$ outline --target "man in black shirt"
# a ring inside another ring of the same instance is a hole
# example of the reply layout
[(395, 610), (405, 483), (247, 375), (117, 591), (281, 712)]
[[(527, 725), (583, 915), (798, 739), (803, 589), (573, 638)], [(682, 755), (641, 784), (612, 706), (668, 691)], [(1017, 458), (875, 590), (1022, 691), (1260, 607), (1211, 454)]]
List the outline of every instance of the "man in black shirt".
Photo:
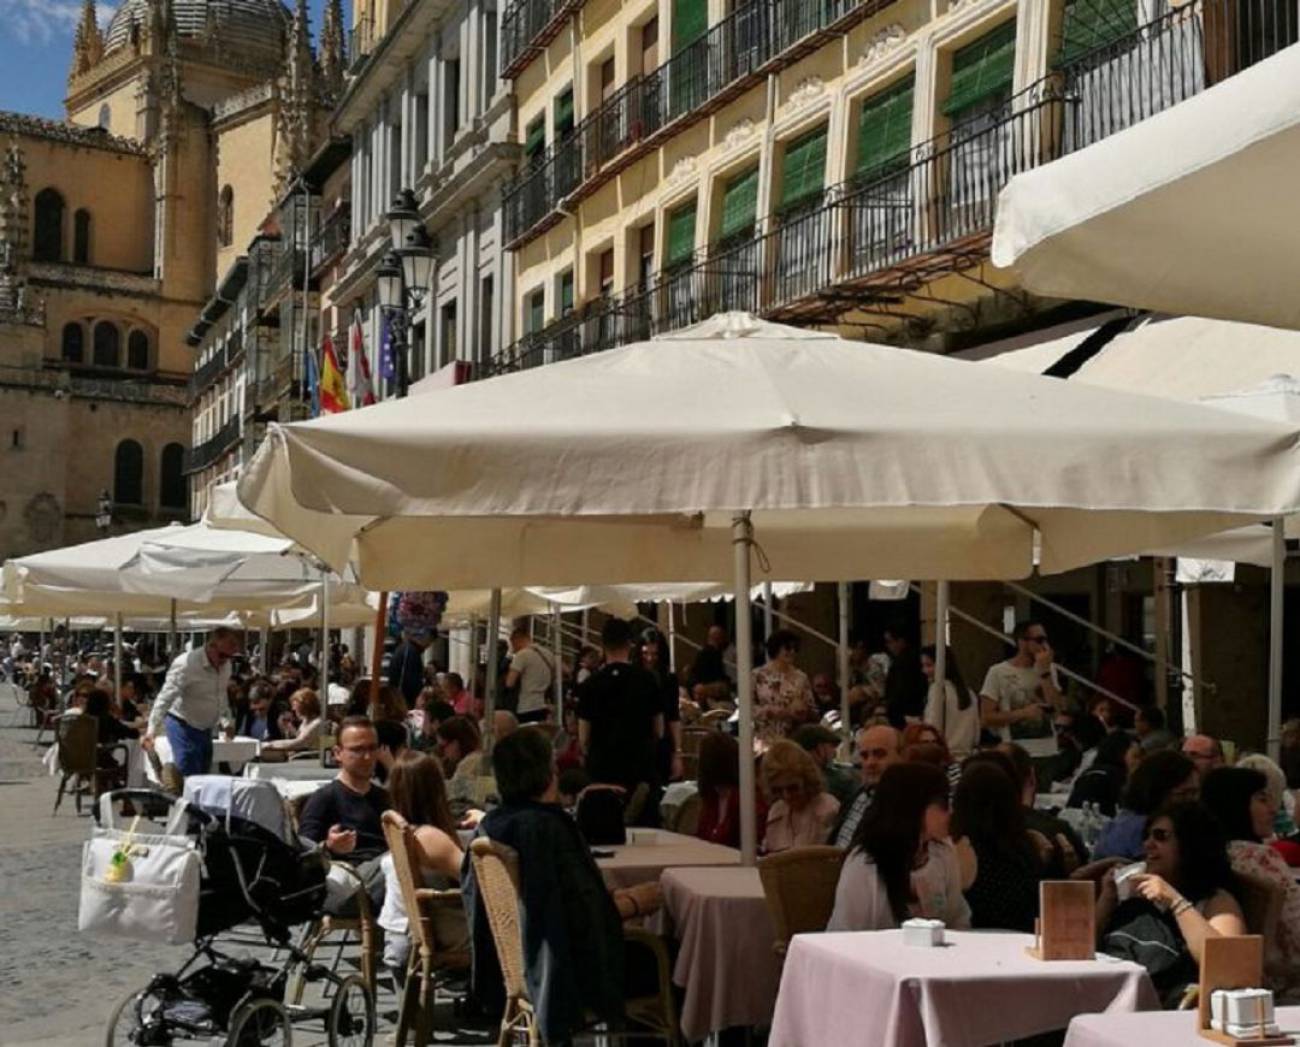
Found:
[[(333, 752), (340, 768), (337, 777), (308, 798), (299, 820), (299, 837), (322, 845), (332, 858), (346, 860), (359, 873), (374, 906), (383, 905), (384, 883), (380, 860), (387, 849), (380, 817), (390, 806), (387, 791), (372, 782), (378, 748), (378, 734), (368, 717), (354, 716), (342, 720)], [(337, 908), (336, 915), (346, 915), (356, 902), (350, 897), (346, 904)]]
[[(579, 739), (587, 771), (594, 782), (620, 785), (630, 792), (643, 782), (653, 787), (657, 784), (656, 759), (657, 741), (664, 735), (664, 714), (658, 686), (653, 676), (641, 666), (630, 664), (632, 632), (629, 622), (611, 617), (601, 630), (606, 663), (578, 688)], [(657, 812), (657, 797), (651, 797), (655, 802), (646, 804), (647, 813)]]
[(896, 729), (902, 730), (909, 720), (920, 720), (924, 715), (928, 686), (921, 668), (920, 658), (904, 626), (894, 622), (884, 633), (885, 645), (891, 660), (885, 683), (885, 700), (889, 721)]

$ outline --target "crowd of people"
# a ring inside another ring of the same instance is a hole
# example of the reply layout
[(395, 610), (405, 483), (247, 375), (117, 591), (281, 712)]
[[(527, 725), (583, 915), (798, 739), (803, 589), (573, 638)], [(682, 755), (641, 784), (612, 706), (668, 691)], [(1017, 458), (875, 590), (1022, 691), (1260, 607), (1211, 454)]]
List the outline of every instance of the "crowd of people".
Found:
[[(1291, 815), (1300, 759), (1244, 755), (1231, 762), (1221, 741), (1203, 734), (1176, 738), (1155, 705), (1131, 711), (1105, 697), (1082, 708), (1064, 690), (1043, 624), (1018, 624), (1013, 654), (989, 667), (977, 692), (966, 685), (950, 651), (938, 681), (936, 650), (913, 644), (902, 629), (886, 631), (883, 653), (856, 647), (850, 663), (852, 763), (841, 762), (838, 683), (800, 670), (798, 634), (773, 631), (754, 677), (755, 753), (743, 753), (725, 720), (734, 710), (734, 653), (725, 630), (715, 625), (693, 663), (674, 674), (663, 634), (613, 617), (603, 624), (600, 649), (583, 648), (570, 666), (517, 629), (501, 659), (502, 702), (486, 720), (481, 684), (431, 664), (426, 646), (404, 637), (377, 687), (339, 649), (326, 684), (309, 659), (292, 656), (264, 675), (240, 657), (238, 634), (220, 628), (163, 667), (139, 663), (124, 673), (119, 701), (102, 655), (80, 656), (70, 677), (70, 705), (99, 719), (101, 740), (166, 738), (182, 776), (212, 770), (212, 738), (223, 731), (259, 738), (264, 760), (317, 752), (328, 735), (338, 776), (310, 796), (299, 815), (299, 835), (356, 869), (386, 930), (386, 959), (399, 974), (405, 966), (407, 922), (381, 826), (382, 812), (395, 808), (415, 829), (422, 875), (429, 886), (463, 888), (465, 912), (444, 912), (434, 935), (449, 949), (473, 942), (476, 991), (489, 1006), (497, 991), (495, 958), (459, 832), (469, 828), (515, 847), (527, 872), (522, 896), (530, 935), (563, 937), (568, 961), (592, 961), (582, 984), (535, 970), (543, 1026), (562, 1036), (585, 1011), (612, 1011), (645, 959), (625, 954), (620, 917), (656, 906), (654, 886), (608, 892), (590, 854), (613, 804), (618, 823), (658, 826), (664, 787), (692, 776), (698, 797), (693, 832), (703, 840), (739, 846), (741, 759), (752, 759), (760, 790), (755, 811), (763, 854), (828, 842), (846, 851), (828, 930), (884, 930), (914, 916), (941, 918), (949, 927), (1033, 931), (1043, 879), (1085, 878), (1097, 885), (1099, 950), (1143, 963), (1168, 1004), (1193, 982), (1206, 938), (1245, 932), (1251, 890), (1276, 891), (1281, 915), (1266, 952), (1266, 980), (1281, 1002), (1300, 1001), (1300, 847)], [(47, 674), (22, 668), (9, 645), (9, 665), (41, 688)], [(1163, 950), (1134, 951), (1134, 940), (1162, 942)], [(1300, 730), (1289, 730), (1290, 748), (1300, 753)]]

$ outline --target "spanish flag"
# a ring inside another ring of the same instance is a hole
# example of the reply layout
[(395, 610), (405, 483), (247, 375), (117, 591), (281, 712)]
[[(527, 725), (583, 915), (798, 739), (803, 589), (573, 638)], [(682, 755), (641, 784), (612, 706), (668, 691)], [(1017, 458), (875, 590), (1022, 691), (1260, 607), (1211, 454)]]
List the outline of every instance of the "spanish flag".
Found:
[(327, 333), (324, 340), (322, 354), (322, 363), (319, 387), (320, 414), (338, 413), (348, 410), (350, 405), (344, 377), (336, 356), (332, 341)]

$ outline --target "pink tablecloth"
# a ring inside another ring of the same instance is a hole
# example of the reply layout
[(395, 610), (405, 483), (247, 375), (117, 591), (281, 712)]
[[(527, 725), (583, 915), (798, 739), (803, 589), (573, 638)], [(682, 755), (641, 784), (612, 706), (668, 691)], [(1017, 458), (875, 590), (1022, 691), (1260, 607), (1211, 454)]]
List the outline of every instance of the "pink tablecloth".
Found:
[(732, 1027), (770, 1024), (782, 969), (773, 948), (775, 933), (756, 868), (682, 868), (665, 870), (660, 880), (672, 935), (681, 943), (672, 979), (685, 990), (681, 1010), (681, 1027), (688, 1041), (703, 1040), (708, 1034)]
[(872, 1047), (924, 1047), (927, 1043), (955, 1047), (980, 1047), (1064, 1028), (1080, 1013), (1157, 1009), (1158, 998), (1144, 970), (1135, 964), (1108, 960), (1041, 962), (1024, 953), (1033, 936), (998, 932), (946, 932), (948, 945), (931, 949), (904, 946), (900, 931), (796, 935), (785, 963), (768, 1047), (802, 1047), (813, 1044)]
[(658, 879), (664, 869), (682, 866), (715, 866), (738, 865), (739, 851), (690, 836), (654, 829), (629, 829), (629, 843), (620, 847), (596, 849), (613, 851), (612, 856), (596, 859), (608, 887), (624, 887)]
[[(1206, 1047), (1213, 1042), (1198, 1035), (1195, 1027), (1199, 1017), (1195, 1011), (1167, 1011), (1124, 1014), (1097, 1014), (1081, 1015), (1070, 1022), (1064, 1047), (1173, 1047), (1185, 1044), (1189, 1047)], [(1277, 1022), (1284, 1035), (1300, 1036), (1300, 1007), (1282, 1007), (1277, 1009)]]

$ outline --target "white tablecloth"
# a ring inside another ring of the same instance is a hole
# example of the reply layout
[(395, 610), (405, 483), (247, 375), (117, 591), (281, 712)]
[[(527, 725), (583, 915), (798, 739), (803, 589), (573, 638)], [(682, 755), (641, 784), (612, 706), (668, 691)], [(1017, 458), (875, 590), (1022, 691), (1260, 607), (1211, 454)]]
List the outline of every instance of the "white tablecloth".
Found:
[[(238, 773), (250, 760), (254, 760), (259, 754), (261, 743), (254, 738), (237, 735), (234, 739), (214, 738), (212, 764), (214, 771), (222, 762), (230, 765), (233, 773)], [(160, 732), (155, 738), (155, 752), (162, 766), (172, 761), (170, 743), (166, 736)], [(150, 783), (159, 784), (151, 762), (145, 759), (145, 773)]]
[(770, 1025), (782, 967), (773, 948), (775, 933), (757, 869), (725, 866), (666, 869), (660, 878), (669, 933), (681, 943), (673, 973), (673, 981), (684, 989), (680, 1019), (687, 1041), (701, 1040), (712, 1033), (731, 1027)]
[(981, 1047), (1065, 1028), (1076, 1014), (1157, 1009), (1160, 1003), (1145, 970), (1135, 964), (1111, 960), (1042, 962), (1024, 952), (1034, 939), (1029, 934), (946, 931), (947, 945), (936, 949), (903, 946), (901, 930), (873, 932), (805, 934), (793, 938), (783, 973), (768, 1047), (804, 1047), (815, 1044), (860, 1047)]
[[(1126, 1014), (1097, 1014), (1081, 1015), (1070, 1021), (1064, 1047), (1162, 1047), (1178, 1045), (1206, 1047), (1213, 1042), (1200, 1036), (1196, 1030), (1199, 1014), (1195, 1010), (1130, 1013)], [(1276, 1012), (1276, 1019), (1282, 1033), (1293, 1037), (1300, 1036), (1300, 1007), (1279, 1007)]]
[(597, 858), (597, 863), (609, 887), (625, 887), (648, 881), (657, 880), (665, 868), (684, 866), (733, 866), (739, 863), (739, 851), (693, 837), (658, 829), (628, 829), (628, 843), (618, 847), (597, 847), (596, 850), (613, 852), (610, 857)]
[(251, 763), (245, 766), (243, 773), (245, 777), (308, 781), (327, 781), (336, 777), (339, 769), (324, 767), (317, 759), (303, 759), (285, 762), (265, 763)]

